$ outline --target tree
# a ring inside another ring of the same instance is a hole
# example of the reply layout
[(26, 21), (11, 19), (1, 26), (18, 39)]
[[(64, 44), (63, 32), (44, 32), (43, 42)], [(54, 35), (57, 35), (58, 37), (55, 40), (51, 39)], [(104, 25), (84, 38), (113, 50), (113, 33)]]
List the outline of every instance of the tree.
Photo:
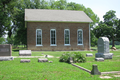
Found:
[(75, 2), (71, 2), (67, 4), (67, 10), (79, 10), (84, 11), (85, 9), (85, 7), (83, 5), (74, 3)]
[[(11, 14), (13, 10), (15, 3), (16, 0), (0, 0), (0, 37), (5, 34), (5, 30), (6, 31), (10, 31), (11, 24), (11, 18), (12, 20)], [(10, 34), (12, 33), (8, 32), (9, 34), (10, 37), (12, 35)]]
[(113, 31), (112, 27), (113, 26), (109, 27), (104, 23), (102, 23), (102, 22), (98, 24), (100, 25), (95, 28), (94, 29), (95, 36), (98, 38), (104, 36), (109, 37), (107, 38), (111, 39), (111, 36), (114, 30)]
[(103, 17), (104, 18), (104, 22), (101, 21), (98, 26), (94, 29), (94, 33), (97, 38), (104, 36), (109, 38), (109, 40), (112, 40), (112, 47), (116, 46), (114, 45), (114, 41), (115, 41), (119, 40), (117, 39), (117, 35), (119, 35), (120, 33), (116, 32), (119, 31), (116, 29), (119, 29), (119, 24), (118, 26), (119, 22), (118, 24), (118, 19), (116, 18), (115, 11), (111, 10), (107, 12), (106, 13)]
[(108, 25), (106, 26), (113, 26), (114, 28), (115, 20), (117, 19), (115, 13), (117, 12), (113, 10), (111, 10), (107, 12), (106, 13), (103, 17), (104, 19), (104, 23)]
[(21, 42), (23, 45), (27, 45), (27, 29), (25, 27), (24, 15), (25, 13), (25, 8), (29, 8), (27, 9), (31, 8), (35, 8), (35, 6), (38, 7), (40, 6), (38, 4), (34, 5), (34, 3), (29, 0), (24, 0), (26, 1), (22, 0), (19, 0), (17, 4), (14, 8), (14, 12), (13, 17), (14, 17), (13, 24), (15, 33), (14, 40), (14, 45), (19, 45)]
[(12, 44), (13, 46), (14, 42), (14, 35), (11, 35), (11, 37), (8, 36), (7, 39), (7, 44)]
[(98, 37), (97, 39), (93, 32), (93, 31), (92, 29), (90, 34), (91, 36), (91, 46), (93, 46), (97, 45)]
[(120, 19), (119, 19), (116, 24), (117, 24), (116, 31), (117, 36), (116, 34), (116, 36), (119, 42), (120, 40)]
[(0, 44), (1, 44), (5, 43), (5, 39), (2, 37), (0, 37)]
[(66, 0), (59, 0), (54, 2), (54, 5), (53, 9), (65, 10), (66, 8), (67, 3)]
[(41, 8), (41, 9), (45, 8), (49, 8), (47, 6), (47, 2), (46, 2), (43, 0), (40, 2), (40, 0), (18, 0), (18, 1), (15, 7), (14, 6), (14, 11), (13, 18), (14, 16), (13, 24), (15, 33), (14, 40), (15, 38), (14, 43), (14, 45), (19, 45), (20, 43), (24, 45), (27, 45), (27, 28), (25, 27), (25, 23), (24, 19), (25, 15), (24, 17), (26, 7), (28, 9), (37, 9)]

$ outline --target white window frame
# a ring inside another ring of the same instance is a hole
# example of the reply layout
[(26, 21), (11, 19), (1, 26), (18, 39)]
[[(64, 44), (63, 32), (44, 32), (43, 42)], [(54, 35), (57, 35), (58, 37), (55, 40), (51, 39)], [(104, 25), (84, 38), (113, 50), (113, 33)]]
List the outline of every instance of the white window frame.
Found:
[[(84, 45), (83, 44), (83, 30), (82, 29), (78, 29), (77, 32), (77, 45)], [(78, 31), (82, 31), (82, 43), (80, 44), (78, 42)]]
[[(68, 29), (64, 29), (64, 46), (70, 46), (70, 30)], [(65, 32), (66, 30), (69, 31), (69, 44), (65, 44)]]
[[(42, 43), (42, 29), (36, 29), (36, 46), (43, 46)], [(40, 30), (41, 30), (41, 44), (37, 44), (37, 31)]]
[[(51, 29), (50, 32), (50, 46), (57, 46), (56, 43), (56, 29)], [(55, 44), (51, 44), (51, 31), (55, 31)]]

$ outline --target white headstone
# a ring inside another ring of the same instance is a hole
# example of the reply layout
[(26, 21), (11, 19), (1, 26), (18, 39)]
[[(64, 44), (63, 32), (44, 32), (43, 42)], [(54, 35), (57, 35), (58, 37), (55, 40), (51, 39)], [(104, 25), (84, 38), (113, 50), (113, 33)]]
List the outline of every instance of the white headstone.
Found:
[(31, 50), (19, 50), (19, 56), (31, 56), (32, 53)]
[(98, 53), (96, 53), (95, 57), (96, 55), (96, 58), (112, 59), (112, 55), (113, 54), (109, 53), (109, 39), (106, 37), (102, 37), (98, 39)]
[(98, 39), (98, 53), (105, 53), (103, 54), (108, 53), (109, 53), (109, 39), (106, 37), (102, 37)]
[(94, 55), (91, 53), (86, 53), (86, 57), (92, 57)]

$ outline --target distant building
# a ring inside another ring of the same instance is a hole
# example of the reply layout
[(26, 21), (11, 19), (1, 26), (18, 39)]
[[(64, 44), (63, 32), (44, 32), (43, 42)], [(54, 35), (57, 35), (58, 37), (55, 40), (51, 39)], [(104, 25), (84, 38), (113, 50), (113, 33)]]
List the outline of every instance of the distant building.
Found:
[(63, 10), (53, 10), (35, 9), (25, 9), (25, 25), (27, 28), (27, 48), (31, 50), (39, 50), (52, 51), (72, 50), (89, 50), (90, 48), (90, 29), (89, 25), (92, 21), (83, 11), (79, 11)]

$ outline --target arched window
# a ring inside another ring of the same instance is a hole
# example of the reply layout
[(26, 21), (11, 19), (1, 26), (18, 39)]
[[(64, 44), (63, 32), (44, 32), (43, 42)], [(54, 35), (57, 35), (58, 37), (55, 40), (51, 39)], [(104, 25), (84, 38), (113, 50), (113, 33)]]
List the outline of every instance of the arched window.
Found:
[(51, 29), (50, 32), (50, 46), (57, 46), (56, 43), (56, 29)]
[(77, 34), (77, 44), (79, 45), (83, 45), (83, 30), (82, 29), (78, 29)]
[(64, 45), (70, 45), (70, 30), (69, 29), (65, 29), (64, 32)]
[(36, 46), (42, 46), (42, 30), (40, 29), (36, 29)]

